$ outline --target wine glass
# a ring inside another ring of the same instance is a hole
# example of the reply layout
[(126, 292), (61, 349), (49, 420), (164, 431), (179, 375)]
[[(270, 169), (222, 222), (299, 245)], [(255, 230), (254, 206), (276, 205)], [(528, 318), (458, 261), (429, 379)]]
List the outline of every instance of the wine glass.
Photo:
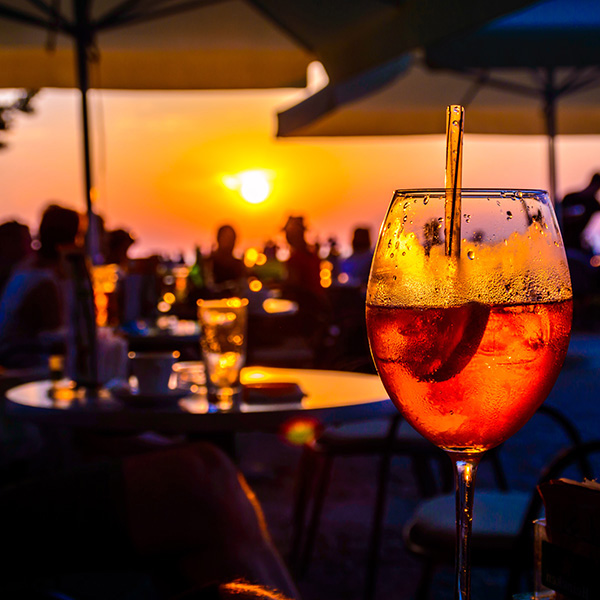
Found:
[(366, 310), (368, 335), (375, 364), (387, 392), (408, 423), (433, 443), (447, 451), (454, 464), (457, 498), (457, 570), (455, 599), (470, 599), (470, 543), (474, 481), (481, 454), (505, 441), (528, 421), (551, 390), (563, 363), (569, 342), (572, 312), (572, 292), (565, 252), (551, 202), (543, 190), (458, 189), (462, 205), (458, 254), (445, 248), (445, 189), (396, 190), (380, 231), (369, 278)]

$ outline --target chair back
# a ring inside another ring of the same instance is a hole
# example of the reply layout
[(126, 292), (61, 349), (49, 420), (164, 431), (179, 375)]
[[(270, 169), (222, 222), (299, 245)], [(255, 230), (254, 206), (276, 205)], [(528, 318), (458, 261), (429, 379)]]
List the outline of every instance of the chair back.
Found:
[(570, 440), (571, 446), (561, 450), (546, 466), (541, 473), (527, 509), (516, 544), (512, 562), (512, 572), (511, 581), (515, 583), (518, 571), (530, 570), (533, 565), (533, 522), (541, 516), (543, 504), (538, 488), (541, 484), (564, 475), (570, 469), (576, 466), (576, 473), (572, 477), (581, 479), (585, 478), (592, 479), (595, 475), (600, 475), (600, 460), (593, 464), (589, 457), (596, 452), (600, 455), (600, 440), (593, 441), (584, 443), (576, 427), (565, 415), (555, 408), (543, 405), (538, 411), (548, 416), (558, 424)]

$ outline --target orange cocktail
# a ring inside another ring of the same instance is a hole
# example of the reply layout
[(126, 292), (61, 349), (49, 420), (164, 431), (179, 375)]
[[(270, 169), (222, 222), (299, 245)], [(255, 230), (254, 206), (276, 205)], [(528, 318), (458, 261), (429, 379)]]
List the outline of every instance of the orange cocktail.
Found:
[(495, 306), (474, 303), (452, 308), (413, 308), (367, 307), (367, 322), (373, 355), (382, 381), (399, 409), (412, 426), (441, 448), (471, 452), (487, 450), (501, 443), (521, 428), (547, 396), (561, 368), (568, 344), (573, 302), (566, 300), (560, 302)]
[(567, 351), (572, 317), (572, 290), (564, 249), (551, 202), (545, 192), (533, 190), (472, 190), (455, 187), (437, 190), (397, 190), (382, 225), (371, 269), (367, 293), (367, 328), (371, 349), (380, 377), (393, 402), (411, 425), (425, 437), (448, 452), (454, 464), (457, 489), (457, 573), (455, 599), (470, 600), (470, 539), (475, 475), (480, 454), (506, 440), (527, 422), (549, 393), (560, 370)]

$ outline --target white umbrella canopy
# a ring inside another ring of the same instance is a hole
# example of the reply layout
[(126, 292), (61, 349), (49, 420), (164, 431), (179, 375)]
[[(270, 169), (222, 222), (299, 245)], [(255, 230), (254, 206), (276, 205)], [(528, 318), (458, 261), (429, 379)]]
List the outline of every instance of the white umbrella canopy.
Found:
[[(401, 72), (392, 81), (386, 80), (384, 85), (373, 77), (375, 90), (365, 95), (365, 86), (353, 97), (338, 88), (327, 87), (302, 102), (279, 113), (279, 136), (372, 136), (437, 134), (445, 132), (445, 106), (453, 103), (467, 106), (467, 129), (472, 133), (535, 135), (547, 135), (547, 125), (538, 94), (531, 90), (528, 94), (522, 91), (531, 86), (531, 75), (523, 70), (505, 69), (494, 85), (488, 80), (449, 71), (435, 71), (426, 66), (421, 55), (414, 55), (407, 61), (397, 63), (396, 73)], [(561, 98), (556, 124), (557, 134), (600, 134), (600, 86), (587, 88)], [(554, 76), (558, 82), (571, 74), (570, 69), (557, 69)]]
[(444, 105), (461, 104), (467, 107), (467, 130), (472, 133), (521, 134), (546, 134), (549, 140), (549, 188), (554, 199), (556, 186), (554, 140), (556, 134), (600, 134), (600, 4), (595, 0), (550, 0), (491, 23), (472, 34), (429, 46), (424, 53), (407, 56), (340, 84), (331, 84), (299, 104), (279, 113), (279, 136), (340, 136), (397, 135), (443, 133), (445, 129)]
[[(314, 54), (248, 3), (241, 0), (230, 0), (216, 3), (180, 1), (135, 3), (110, 0), (98, 0), (89, 3), (90, 32), (88, 56), (90, 88), (123, 89), (225, 89), (305, 87), (307, 65), (316, 59)], [(75, 3), (64, 3), (58, 27), (53, 24), (53, 3), (32, 3), (21, 0), (0, 0), (0, 21), (0, 87), (37, 88), (41, 87), (76, 88), (80, 85), (76, 68), (75, 23)]]

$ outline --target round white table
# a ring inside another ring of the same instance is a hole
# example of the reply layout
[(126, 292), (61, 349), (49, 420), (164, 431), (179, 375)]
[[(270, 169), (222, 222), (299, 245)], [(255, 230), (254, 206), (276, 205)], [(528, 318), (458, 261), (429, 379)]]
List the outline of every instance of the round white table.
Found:
[(42, 424), (116, 432), (137, 432), (150, 430), (165, 433), (232, 433), (248, 431), (276, 431), (301, 418), (313, 419), (323, 425), (391, 415), (396, 411), (377, 376), (346, 372), (282, 368), (248, 367), (242, 370), (242, 383), (283, 382), (296, 382), (304, 394), (302, 399), (277, 403), (277, 399), (267, 398), (261, 403), (260, 393), (251, 403), (242, 402), (231, 410), (220, 412), (210, 405), (203, 394), (185, 396), (173, 405), (157, 408), (134, 407), (129, 401), (126, 405), (107, 390), (101, 390), (97, 397), (87, 397), (77, 393), (74, 398), (62, 400), (50, 397), (51, 383), (46, 381), (28, 383), (11, 388), (5, 392), (7, 414)]

